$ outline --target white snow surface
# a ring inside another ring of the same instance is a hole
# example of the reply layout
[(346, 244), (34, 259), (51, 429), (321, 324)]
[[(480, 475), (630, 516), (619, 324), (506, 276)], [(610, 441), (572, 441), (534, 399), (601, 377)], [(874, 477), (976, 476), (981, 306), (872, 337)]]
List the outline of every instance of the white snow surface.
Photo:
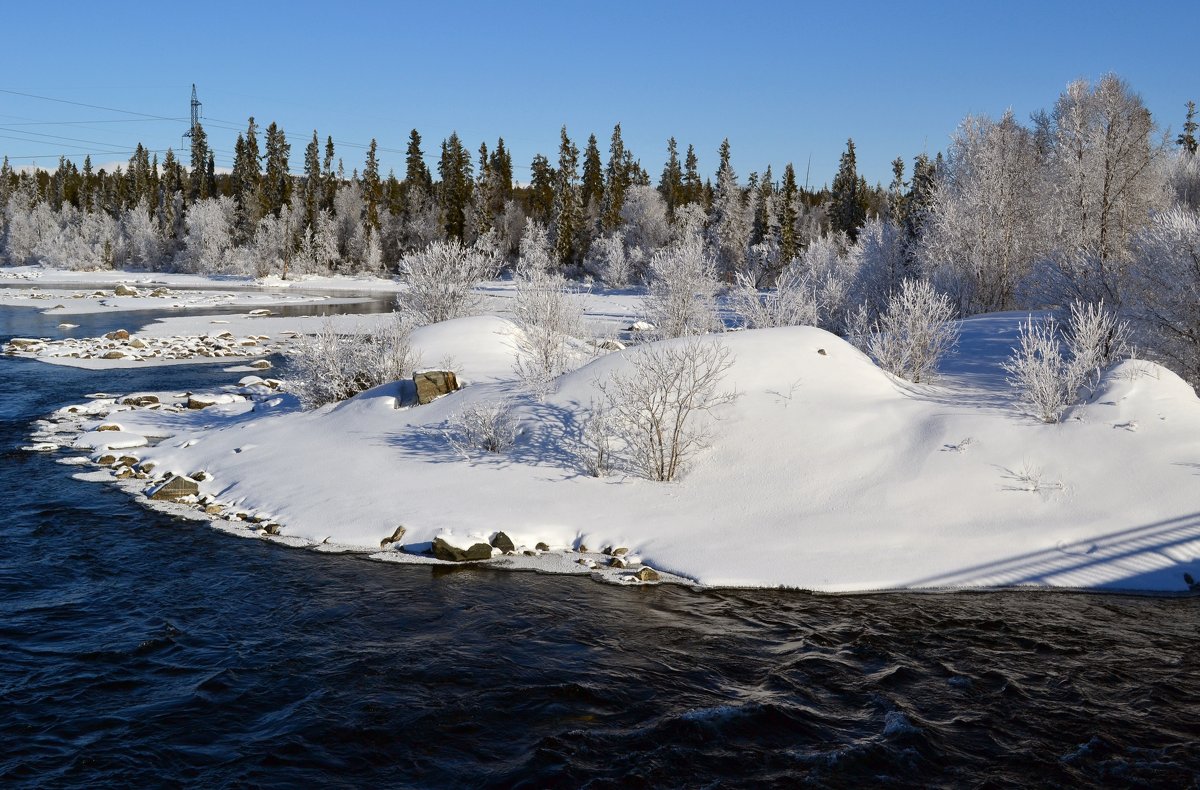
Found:
[[(260, 403), (232, 403), (183, 414), (137, 409), (113, 414), (125, 433), (170, 437), (138, 452), (160, 472), (208, 472), (200, 492), (243, 509), (273, 514), (286, 537), (378, 550), (380, 541), (404, 524), (406, 545), (448, 535), (466, 544), (504, 531), (520, 546), (627, 546), (648, 564), (711, 586), (790, 586), (822, 591), (1025, 586), (1184, 591), (1183, 573), (1200, 578), (1200, 398), (1176, 375), (1150, 362), (1128, 361), (1108, 372), (1093, 397), (1051, 426), (1019, 413), (999, 365), (1016, 342), (1020, 314), (964, 320), (960, 352), (945, 363), (938, 385), (913, 385), (892, 379), (852, 346), (820, 329), (801, 327), (733, 332), (719, 337), (736, 359), (723, 383), (739, 397), (718, 411), (713, 443), (676, 483), (658, 483), (620, 475), (598, 479), (584, 475), (568, 451), (582, 412), (597, 394), (596, 382), (627, 366), (632, 349), (609, 354), (560, 379), (557, 390), (541, 403), (517, 394), (513, 373), (516, 325), (495, 315), (467, 318), (420, 329), (413, 336), (427, 368), (450, 359), (465, 388), (425, 406), (396, 408), (400, 384), (385, 385), (346, 402), (305, 413), (287, 396)], [(445, 421), (471, 401), (516, 396), (523, 432), (509, 453), (462, 458), (442, 436)], [(603, 297), (594, 296), (588, 313), (604, 312)], [(623, 301), (608, 316), (630, 316)], [(176, 334), (178, 318), (160, 330)]]

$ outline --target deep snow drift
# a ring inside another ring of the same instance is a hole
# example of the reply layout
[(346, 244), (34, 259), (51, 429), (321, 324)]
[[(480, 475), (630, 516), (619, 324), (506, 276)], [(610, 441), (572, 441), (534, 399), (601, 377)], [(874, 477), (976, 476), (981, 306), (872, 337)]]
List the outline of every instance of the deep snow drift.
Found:
[(1200, 578), (1200, 400), (1180, 378), (1151, 362), (1129, 361), (1108, 372), (1093, 398), (1052, 426), (1018, 413), (1000, 369), (1024, 316), (998, 315), (964, 321), (960, 352), (946, 362), (939, 385), (917, 386), (894, 380), (846, 342), (819, 329), (801, 327), (728, 333), (719, 337), (736, 359), (722, 383), (738, 397), (716, 413), (714, 441), (678, 482), (658, 483), (630, 477), (589, 478), (570, 451), (599, 381), (629, 366), (628, 351), (609, 354), (562, 378), (544, 402), (517, 397), (522, 433), (510, 452), (462, 457), (441, 432), (451, 416), (470, 402), (518, 396), (513, 374), (516, 326), (499, 316), (474, 317), (423, 328), (413, 335), (427, 367), (451, 366), (467, 386), (426, 406), (397, 408), (401, 385), (388, 385), (312, 413), (299, 412), (290, 396), (270, 396), (178, 413), (119, 407), (100, 420), (121, 429), (86, 434), (83, 443), (103, 453), (104, 433), (163, 440), (130, 452), (155, 465), (154, 474), (207, 472), (199, 490), (217, 501), (268, 517), (299, 542), (344, 544), (374, 551), (401, 524), (407, 529), (403, 543), (420, 545), (442, 535), (467, 544), (504, 531), (519, 544), (627, 546), (653, 566), (710, 585), (782, 585), (823, 591), (1008, 586), (1012, 585), (1185, 591), (1184, 573)]

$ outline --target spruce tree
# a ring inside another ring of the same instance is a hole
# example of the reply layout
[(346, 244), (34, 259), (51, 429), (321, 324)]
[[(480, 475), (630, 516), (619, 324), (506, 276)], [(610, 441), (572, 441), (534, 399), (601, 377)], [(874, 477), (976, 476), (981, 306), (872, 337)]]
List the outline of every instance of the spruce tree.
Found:
[(852, 242), (857, 239), (858, 229), (865, 223), (865, 212), (862, 201), (863, 197), (860, 187), (860, 182), (856, 169), (856, 160), (853, 139), (848, 139), (846, 152), (842, 155), (838, 172), (834, 179), (831, 190), (830, 209), (830, 221), (831, 229), (836, 232), (844, 232)]
[(603, 201), (605, 188), (603, 168), (595, 134), (590, 134), (585, 148), (582, 178), (582, 203), (587, 208), (594, 207), (598, 211)]
[(892, 161), (893, 179), (889, 187), (888, 203), (890, 217), (899, 224), (904, 222), (904, 179), (905, 163), (901, 156)]
[(910, 247), (920, 237), (924, 222), (934, 202), (936, 186), (936, 167), (923, 152), (915, 158), (912, 178), (909, 189), (904, 199), (905, 215), (903, 224)]
[(265, 143), (265, 171), (263, 175), (260, 204), (262, 208), (261, 216), (271, 215), (278, 216), (283, 206), (287, 204), (290, 196), (290, 183), (288, 159), (290, 151), (290, 146), (282, 129), (272, 122), (266, 130)]
[(470, 155), (462, 144), (456, 132), (452, 132), (449, 138), (443, 141), (438, 169), (440, 178), (439, 194), (443, 225), (446, 235), (466, 243), (467, 215), (471, 203), (473, 182), (473, 167)]
[(800, 241), (798, 236), (797, 225), (799, 219), (797, 206), (799, 195), (794, 169), (790, 161), (786, 166), (780, 196), (780, 259), (785, 265), (800, 254)]
[(621, 133), (621, 127), (618, 122), (614, 128), (610, 141), (609, 159), (606, 167), (604, 200), (601, 220), (603, 228), (607, 231), (615, 230), (621, 223), (621, 209), (624, 204), (625, 193), (629, 184), (629, 164)]
[(324, 190), (321, 208), (332, 212), (340, 179), (335, 179), (335, 174), (333, 168), (335, 153), (334, 143), (330, 134), (326, 141), (322, 166), (322, 179)]
[(492, 197), (493, 201), (491, 208), (493, 215), (497, 215), (503, 212), (505, 203), (513, 197), (513, 166), (510, 152), (506, 149), (503, 138), (499, 138), (495, 150), (491, 153), (490, 166), (494, 181), (495, 190)]
[(554, 220), (553, 224), (556, 256), (561, 263), (565, 265), (576, 261), (580, 248), (577, 237), (580, 232), (583, 218), (578, 185), (578, 148), (568, 137), (566, 127), (562, 126), (561, 133), (558, 166), (554, 192)]
[(1200, 125), (1195, 121), (1196, 111), (1195, 101), (1188, 101), (1186, 106), (1187, 108), (1186, 118), (1181, 134), (1176, 138), (1176, 143), (1183, 148), (1190, 154), (1196, 154), (1198, 149), (1198, 142), (1195, 134)]
[(416, 190), (428, 193), (432, 192), (432, 179), (431, 174), (424, 160), (424, 156), (421, 146), (421, 137), (416, 129), (412, 129), (406, 153), (406, 172), (404, 181), (405, 189), (409, 191)]
[(774, 240), (778, 222), (776, 210), (772, 168), (768, 165), (767, 169), (757, 187), (754, 203), (754, 220), (750, 241), (751, 245)]
[(209, 197), (207, 173), (208, 147), (206, 135), (201, 124), (197, 122), (191, 130), (191, 171), (192, 191), (191, 198), (193, 202), (200, 199), (205, 199)]
[(545, 225), (549, 223), (554, 204), (555, 172), (548, 159), (543, 154), (535, 154), (530, 166), (531, 176), (529, 204), (529, 216)]
[(304, 199), (304, 212), (303, 223), (305, 228), (313, 227), (320, 207), (324, 190), (320, 158), (320, 146), (316, 130), (314, 130), (312, 137), (305, 150), (305, 159), (304, 170), (305, 178), (303, 195)]
[[(90, 213), (94, 208), (95, 180), (90, 154), (85, 157), (82, 174), (81, 197), (81, 209)], [(0, 206), (7, 202), (7, 194), (3, 191), (8, 184), (8, 177), (0, 170), (0, 196), (5, 197), (0, 202)], [(11, 170), (8, 166), (7, 156), (3, 162), (5, 168), (11, 175)]]
[(381, 228), (379, 207), (382, 199), (382, 191), (377, 154), (377, 142), (373, 137), (368, 147), (362, 178), (362, 189), (365, 206), (365, 218), (368, 234), (378, 234)]
[(658, 188), (666, 204), (668, 217), (673, 223), (675, 208), (682, 203), (684, 196), (683, 175), (678, 156), (676, 139), (672, 136), (668, 141), (668, 158), (663, 170)]
[(689, 144), (685, 160), (685, 170), (683, 179), (684, 191), (683, 203), (704, 203), (704, 185), (701, 180), (698, 170), (698, 159), (695, 153), (693, 145)]

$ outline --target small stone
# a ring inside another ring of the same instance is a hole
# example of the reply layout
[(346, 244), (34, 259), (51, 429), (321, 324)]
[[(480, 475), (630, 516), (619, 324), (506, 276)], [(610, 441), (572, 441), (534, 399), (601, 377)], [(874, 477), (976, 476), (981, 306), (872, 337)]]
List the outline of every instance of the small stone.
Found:
[(96, 459), (96, 463), (103, 466), (110, 466), (116, 463), (117, 459), (114, 455), (105, 454)]
[(526, 556), (534, 557), (538, 556), (538, 552), (533, 550), (524, 550), (523, 553)]
[(127, 330), (121, 329), (120, 329), (104, 334), (104, 338), (110, 340), (129, 340), (130, 334)]
[(546, 543), (542, 542), (538, 542), (535, 546), (536, 550), (545, 552), (550, 550), (550, 547)]
[(615, 568), (626, 568), (626, 562), (622, 558), (618, 557), (612, 557), (609, 563), (610, 567)]
[(108, 360), (123, 359), (127, 357), (127, 353), (117, 350), (109, 351), (100, 358)]
[(581, 543), (577, 549), (578, 553), (584, 554), (585, 553), (589, 553), (589, 549), (586, 545)]
[(115, 424), (109, 423), (104, 424), (96, 428), (96, 431), (121, 431), (121, 426)]
[(206, 471), (201, 470), (193, 473), (188, 476), (192, 479), (198, 482), (203, 482), (212, 478)]
[(277, 523), (267, 523), (262, 529), (269, 535), (280, 535), (281, 525)]
[(216, 515), (220, 514), (223, 510), (222, 506), (218, 504), (210, 504), (205, 507), (205, 512), (210, 515)]
[(159, 398), (154, 395), (141, 395), (139, 396), (130, 396), (125, 398), (120, 402), (125, 405), (140, 407), (145, 407), (159, 403)]
[(380, 543), (380, 549), (387, 549), (391, 544), (398, 544), (406, 532), (406, 528), (402, 525), (399, 525), (394, 531), (391, 536), (383, 539)]
[(822, 356), (827, 356), (827, 353), (825, 349), (821, 348), (820, 347), (817, 351), (818, 354)]
[(645, 582), (655, 582), (660, 581), (660, 576), (657, 571), (649, 567), (642, 567), (636, 572), (635, 577), (638, 581)]
[(623, 557), (629, 553), (629, 549), (626, 547), (619, 547), (612, 550), (611, 553), (614, 556)]
[(140, 292), (135, 288), (122, 284), (118, 284), (114, 290), (114, 296), (139, 296)]
[(456, 375), (450, 371), (426, 371), (413, 374), (413, 381), (416, 388), (418, 405), (427, 404), (439, 396), (451, 393), (459, 389)]

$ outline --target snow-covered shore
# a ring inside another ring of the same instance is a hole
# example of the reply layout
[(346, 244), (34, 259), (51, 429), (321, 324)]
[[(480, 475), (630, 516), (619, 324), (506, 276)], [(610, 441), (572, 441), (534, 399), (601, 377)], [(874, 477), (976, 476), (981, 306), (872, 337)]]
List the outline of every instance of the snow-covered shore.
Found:
[[(963, 321), (960, 352), (946, 362), (939, 384), (916, 386), (894, 380), (845, 342), (821, 330), (804, 327), (731, 333), (720, 337), (736, 359), (724, 381), (739, 397), (719, 410), (714, 443), (679, 482), (659, 483), (621, 476), (593, 478), (583, 472), (569, 449), (599, 382), (628, 367), (628, 352), (611, 353), (562, 378), (547, 400), (517, 399), (523, 433), (509, 453), (464, 457), (446, 442), (441, 429), (454, 414), (470, 403), (514, 395), (515, 326), (499, 316), (480, 316), (422, 328), (413, 337), (427, 364), (450, 361), (467, 386), (428, 405), (398, 408), (400, 385), (386, 385), (334, 406), (302, 413), (289, 396), (271, 395), (181, 411), (100, 404), (94, 418), (73, 417), (83, 429), (108, 424), (157, 444), (129, 452), (158, 476), (201, 472), (198, 490), (210, 505), (277, 523), (278, 538), (300, 545), (351, 548), (402, 560), (395, 549), (379, 553), (380, 543), (404, 525), (403, 544), (422, 546), (441, 536), (465, 545), (506, 533), (520, 547), (544, 543), (557, 550), (625, 546), (657, 569), (712, 586), (784, 586), (831, 592), (1025, 586), (1184, 592), (1184, 573), (1200, 578), (1200, 404), (1189, 385), (1158, 365), (1133, 360), (1110, 370), (1095, 395), (1060, 424), (1046, 425), (1018, 413), (999, 369), (1023, 316), (997, 314)], [(620, 324), (628, 297), (596, 297), (588, 310)], [(103, 430), (81, 437), (96, 457), (105, 453)]]

